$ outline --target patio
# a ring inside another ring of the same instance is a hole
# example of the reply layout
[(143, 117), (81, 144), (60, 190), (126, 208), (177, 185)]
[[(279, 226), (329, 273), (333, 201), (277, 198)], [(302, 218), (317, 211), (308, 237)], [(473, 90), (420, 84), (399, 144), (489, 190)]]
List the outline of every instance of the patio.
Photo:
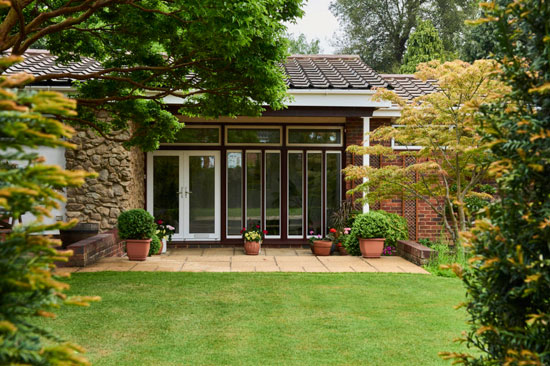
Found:
[(334, 255), (325, 257), (314, 256), (309, 249), (269, 248), (263, 248), (259, 256), (246, 256), (241, 248), (194, 248), (192, 249), (170, 249), (166, 254), (150, 257), (144, 262), (130, 262), (127, 257), (113, 257), (105, 258), (94, 264), (84, 267), (62, 267), (57, 270), (61, 272), (89, 272), (112, 271), (146, 271), (169, 272), (384, 272), (429, 274), (426, 270), (398, 256), (390, 256), (377, 259), (368, 259), (359, 257)]

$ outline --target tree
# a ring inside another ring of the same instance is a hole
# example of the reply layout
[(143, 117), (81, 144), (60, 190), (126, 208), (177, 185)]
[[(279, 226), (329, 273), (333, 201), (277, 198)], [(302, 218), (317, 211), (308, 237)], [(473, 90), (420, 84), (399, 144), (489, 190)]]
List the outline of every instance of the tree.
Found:
[(322, 52), (320, 46), (320, 39), (313, 39), (309, 43), (305, 35), (302, 33), (296, 38), (289, 34), (288, 37), (289, 43), (289, 53), (294, 54), (319, 54)]
[(460, 55), (461, 59), (468, 62), (472, 62), (479, 59), (493, 58), (492, 54), (496, 48), (497, 38), (496, 34), (497, 32), (497, 26), (493, 23), (484, 23), (477, 26), (467, 26), (464, 37), (464, 41), (460, 50)]
[(550, 359), (550, 176), (550, 30), (550, 8), (546, 2), (527, 0), (501, 0), (482, 3), (484, 11), (478, 23), (490, 23), (496, 30), (488, 37), (496, 43), (495, 56), (502, 69), (502, 80), (512, 89), (503, 98), (486, 107), (483, 114), (487, 142), (490, 147), (491, 171), (498, 187), (498, 199), (485, 210), (485, 215), (466, 236), (466, 245), (472, 255), (471, 266), (463, 269), (455, 266), (456, 273), (461, 274), (467, 291), (465, 306), (468, 313), (470, 328), (462, 340), (475, 350), (474, 355), (450, 353), (442, 355), (465, 365), (550, 365)]
[(418, 64), (434, 60), (444, 61), (444, 52), (445, 53), (442, 42), (437, 31), (430, 20), (425, 21), (419, 20), (417, 26), (414, 32), (410, 37), (407, 43), (407, 48), (403, 59), (403, 63), (400, 69), (401, 73), (414, 73)]
[(346, 151), (356, 154), (378, 154), (388, 162), (410, 157), (415, 159), (410, 165), (400, 164), (385, 165), (380, 168), (365, 166), (349, 166), (345, 168), (346, 179), (353, 181), (365, 179), (363, 183), (350, 190), (347, 194), (364, 193), (364, 197), (359, 201), (373, 203), (392, 198), (396, 196), (405, 199), (417, 199), (423, 201), (442, 219), (446, 229), (455, 243), (459, 243), (459, 232), (467, 229), (470, 215), (465, 208), (465, 200), (470, 196), (487, 197), (487, 193), (476, 192), (476, 187), (486, 179), (489, 165), (485, 152), (486, 148), (478, 131), (480, 124), (476, 117), (479, 107), (493, 101), (505, 92), (504, 86), (493, 77), (499, 71), (494, 62), (486, 59), (470, 64), (460, 61), (441, 63), (437, 61), (419, 65), (416, 77), (425, 80), (438, 80), (438, 87), (440, 91), (415, 98), (411, 104), (407, 104), (392, 91), (379, 90), (376, 97), (394, 101), (402, 107), (402, 114), (395, 124), (402, 127), (383, 126), (372, 132), (370, 138), (381, 142), (393, 139), (400, 144), (412, 147), (401, 151), (379, 144), (373, 144), (369, 147), (351, 146)]
[(155, 150), (161, 137), (170, 141), (181, 126), (175, 116), (166, 109), (161, 99), (169, 96), (180, 98), (182, 104), (178, 112), (186, 116), (210, 117), (259, 114), (265, 105), (277, 109), (282, 108), (286, 93), (284, 74), (279, 65), (286, 57), (285, 27), (282, 23), (301, 15), (301, 0), (141, 0), (63, 0), (55, 2), (44, 2), (40, 0), (4, 0), (13, 6), (0, 8), (0, 51), (22, 56), (35, 42), (43, 42), (51, 53), (59, 57), (57, 62), (66, 63), (89, 57), (101, 62), (101, 71), (88, 71), (84, 74), (69, 72), (36, 76), (35, 83), (68, 78), (78, 80), (75, 100), (78, 104), (78, 116), (54, 116), (65, 122), (94, 129), (105, 137), (115, 139), (110, 133), (114, 130), (129, 129), (129, 120), (133, 123), (131, 139), (124, 141), (127, 146), (138, 145), (145, 150)]
[(445, 50), (451, 52), (457, 49), (460, 41), (464, 20), (470, 17), (474, 0), (383, 0), (334, 0), (330, 6), (331, 11), (339, 20), (344, 29), (343, 36), (338, 40), (340, 51), (359, 54), (367, 64), (377, 70), (385, 72), (396, 72), (402, 63), (408, 39), (417, 24), (417, 19), (430, 19), (441, 34)]
[[(89, 301), (99, 300), (91, 297), (78, 297), (68, 298), (64, 293), (68, 286), (53, 272), (55, 261), (66, 260), (71, 253), (62, 253), (54, 249), (60, 241), (41, 235), (44, 231), (70, 227), (76, 223), (45, 225), (41, 222), (44, 216), (51, 216), (50, 209), (58, 207), (58, 201), (64, 198), (59, 190), (69, 186), (78, 186), (91, 174), (81, 171), (66, 171), (57, 166), (48, 166), (43, 163), (44, 159), (31, 151), (41, 146), (73, 148), (65, 139), (70, 137), (73, 130), (46, 115), (73, 115), (75, 103), (54, 92), (17, 93), (12, 90), (32, 80), (30, 75), (19, 74), (0, 78), (0, 212), (16, 218), (28, 211), (38, 218), (31, 225), (14, 225), (13, 232), (0, 240), (0, 365), (62, 365), (73, 366), (90, 364), (80, 355), (82, 349), (76, 345), (60, 342), (56, 336), (42, 326), (38, 326), (31, 321), (32, 317), (55, 317), (51, 310), (63, 304), (88, 305)], [(18, 61), (17, 57), (0, 58), (0, 66), (5, 67)], [(8, 161), (18, 161), (18, 164), (9, 164)]]

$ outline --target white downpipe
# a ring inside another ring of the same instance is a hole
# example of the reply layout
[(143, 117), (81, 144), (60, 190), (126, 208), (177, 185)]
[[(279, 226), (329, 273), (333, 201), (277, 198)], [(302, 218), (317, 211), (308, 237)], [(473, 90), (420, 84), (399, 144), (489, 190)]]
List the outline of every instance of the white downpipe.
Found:
[[(366, 147), (370, 146), (370, 136), (367, 135), (370, 131), (370, 117), (363, 117), (363, 135), (364, 139), (363, 142), (363, 146)], [(367, 154), (363, 156), (363, 166), (370, 166), (370, 156), (371, 155)], [(365, 213), (369, 212), (370, 208), (368, 203), (363, 204), (363, 213)], [(367, 178), (363, 178), (363, 182), (366, 182)]]

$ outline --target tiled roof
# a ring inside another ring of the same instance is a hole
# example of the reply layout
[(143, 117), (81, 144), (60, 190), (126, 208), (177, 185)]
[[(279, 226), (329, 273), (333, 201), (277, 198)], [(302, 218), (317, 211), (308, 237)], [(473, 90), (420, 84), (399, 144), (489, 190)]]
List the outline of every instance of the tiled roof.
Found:
[(434, 80), (423, 81), (414, 77), (414, 75), (406, 74), (379, 74), (394, 90), (400, 97), (409, 101), (420, 96), (432, 93), (437, 92), (437, 86)]
[(388, 87), (387, 83), (371, 68), (361, 61), (360, 56), (346, 55), (295, 55), (288, 58), (284, 66), (288, 76), (287, 83), (290, 88), (338, 89), (370, 89), (373, 87)]
[[(287, 84), (290, 88), (305, 89), (370, 89), (374, 87), (389, 87), (385, 80), (371, 68), (362, 62), (359, 56), (341, 55), (296, 55), (288, 58), (284, 66), (287, 76)], [(90, 58), (84, 58), (79, 62), (66, 65), (59, 65), (55, 64), (56, 57), (49, 54), (48, 50), (30, 50), (26, 52), (24, 61), (9, 68), (6, 73), (28, 72), (36, 76), (57, 73), (66, 73), (85, 74), (101, 70), (100, 63)], [(54, 82), (71, 83), (68, 79), (59, 79)]]

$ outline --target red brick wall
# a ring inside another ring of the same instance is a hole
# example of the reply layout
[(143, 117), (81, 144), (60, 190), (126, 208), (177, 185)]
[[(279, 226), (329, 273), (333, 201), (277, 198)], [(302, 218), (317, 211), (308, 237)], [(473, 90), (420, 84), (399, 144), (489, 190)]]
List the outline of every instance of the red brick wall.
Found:
[[(428, 238), (434, 240), (439, 239), (443, 228), (442, 221), (426, 202), (419, 200), (403, 200), (396, 196), (394, 199), (384, 201), (371, 206), (372, 209), (379, 209), (400, 215), (406, 218), (409, 226), (409, 235), (411, 240), (417, 240), (423, 238)], [(362, 144), (363, 138), (363, 122), (362, 118), (348, 118), (346, 122), (346, 146)], [(391, 164), (402, 165), (403, 161), (402, 158), (391, 161), (385, 158), (370, 155), (370, 165), (374, 167), (386, 166)], [(377, 118), (371, 118), (370, 123), (371, 131), (383, 125), (391, 123), (391, 119)], [(349, 152), (346, 156), (346, 165), (353, 164), (358, 165), (362, 165), (362, 156), (352, 156)], [(360, 182), (346, 182), (346, 190), (348, 190)], [(386, 146), (391, 146), (389, 141), (381, 142)], [(371, 139), (370, 144), (381, 143)]]

